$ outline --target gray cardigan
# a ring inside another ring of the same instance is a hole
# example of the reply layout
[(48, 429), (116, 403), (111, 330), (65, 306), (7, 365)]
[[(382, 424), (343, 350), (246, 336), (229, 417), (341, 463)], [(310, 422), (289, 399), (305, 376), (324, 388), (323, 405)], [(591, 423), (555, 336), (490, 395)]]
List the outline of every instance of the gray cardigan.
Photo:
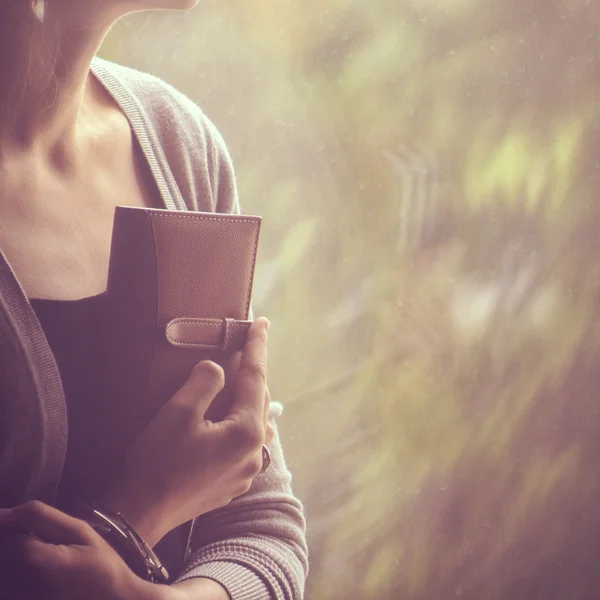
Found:
[[(10, 507), (35, 498), (53, 505), (65, 457), (68, 431), (64, 394), (55, 362), (45, 336), (24, 292), (4, 256), (0, 253), (0, 507)], [(180, 580), (201, 576), (216, 580), (226, 588), (233, 600), (302, 599), (307, 566), (304, 519), (301, 505), (291, 492), (290, 481), (277, 436), (271, 448), (273, 462), (266, 473), (257, 478), (248, 492), (225, 507), (197, 519), (198, 543), (179, 576)], [(152, 76), (96, 58), (92, 65), (92, 73), (110, 93), (128, 119), (167, 209), (213, 212), (240, 212), (231, 160), (220, 134), (194, 103), (164, 82)], [(271, 416), (276, 417), (281, 408), (274, 403)]]

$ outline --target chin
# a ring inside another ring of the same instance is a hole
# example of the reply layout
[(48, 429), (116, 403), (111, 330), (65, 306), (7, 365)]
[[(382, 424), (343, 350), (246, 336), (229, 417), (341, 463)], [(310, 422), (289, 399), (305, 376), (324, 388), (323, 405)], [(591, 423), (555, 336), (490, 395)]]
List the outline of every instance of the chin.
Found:
[(164, 8), (170, 8), (184, 10), (188, 10), (195, 7), (199, 2), (199, 0), (163, 0), (161, 2), (164, 6)]
[(193, 8), (198, 4), (199, 0), (134, 0), (133, 4), (137, 4), (141, 10), (151, 9), (180, 10), (188, 10)]

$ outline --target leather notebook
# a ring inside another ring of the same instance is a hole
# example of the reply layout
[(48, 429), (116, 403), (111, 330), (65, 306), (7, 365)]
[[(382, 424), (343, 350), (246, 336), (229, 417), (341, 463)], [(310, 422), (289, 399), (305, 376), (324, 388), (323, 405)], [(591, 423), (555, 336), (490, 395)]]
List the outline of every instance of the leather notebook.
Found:
[(143, 429), (161, 407), (184, 383), (196, 363), (204, 359), (213, 360), (223, 367), (226, 377), (225, 387), (208, 411), (207, 418), (218, 421), (226, 414), (231, 404), (232, 386), (250, 324), (248, 320), (261, 219), (255, 216), (175, 211), (132, 207), (117, 207), (115, 213), (108, 279), (107, 296), (114, 330), (111, 334), (109, 378), (113, 381), (118, 395), (123, 399), (125, 413), (132, 409), (134, 421)]
[(112, 325), (107, 359), (108, 399), (119, 418), (111, 445), (114, 449), (116, 465), (136, 438), (164, 404), (185, 382), (195, 364), (204, 359), (214, 360), (225, 370), (225, 386), (206, 413), (206, 417), (214, 421), (222, 419), (231, 407), (233, 386), (250, 322), (248, 318), (261, 221), (261, 217), (213, 213), (184, 212), (149, 208), (117, 207), (115, 212), (108, 278), (107, 296)]

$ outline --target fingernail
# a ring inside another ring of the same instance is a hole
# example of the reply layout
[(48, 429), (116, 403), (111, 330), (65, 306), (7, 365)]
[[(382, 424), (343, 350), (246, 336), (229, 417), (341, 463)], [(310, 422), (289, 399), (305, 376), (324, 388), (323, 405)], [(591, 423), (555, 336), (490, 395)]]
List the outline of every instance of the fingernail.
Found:
[(265, 329), (268, 330), (269, 330), (269, 329), (271, 325), (270, 321), (269, 320), (265, 318)]

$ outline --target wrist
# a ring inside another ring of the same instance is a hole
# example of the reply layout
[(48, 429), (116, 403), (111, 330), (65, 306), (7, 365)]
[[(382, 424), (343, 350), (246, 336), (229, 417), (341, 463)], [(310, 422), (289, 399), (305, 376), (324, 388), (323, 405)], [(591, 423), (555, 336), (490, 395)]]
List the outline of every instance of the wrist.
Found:
[(133, 599), (138, 600), (230, 600), (230, 597), (226, 589), (213, 580), (204, 578), (192, 578), (181, 582), (168, 585), (153, 584), (140, 579), (134, 594), (127, 599), (129, 600)]
[(138, 581), (132, 594), (128, 598), (128, 600), (179, 600), (172, 592), (172, 586), (168, 585), (152, 583), (138, 578)]
[(211, 579), (200, 577), (193, 577), (170, 586), (170, 590), (173, 595), (168, 597), (168, 600), (230, 600), (230, 595), (222, 585)]
[(145, 502), (140, 502), (139, 498), (135, 497), (125, 489), (116, 486), (101, 498), (101, 502), (103, 506), (116, 513), (120, 513), (131, 525), (140, 536), (150, 547), (154, 547), (169, 530), (165, 524), (164, 519), (158, 510), (150, 504)]

